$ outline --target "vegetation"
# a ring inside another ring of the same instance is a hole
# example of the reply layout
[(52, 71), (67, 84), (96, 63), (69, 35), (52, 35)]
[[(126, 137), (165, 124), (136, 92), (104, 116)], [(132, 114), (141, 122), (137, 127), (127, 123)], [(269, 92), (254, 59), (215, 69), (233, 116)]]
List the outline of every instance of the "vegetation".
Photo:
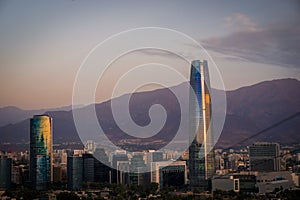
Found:
[[(243, 193), (241, 192), (237, 193), (233, 191), (222, 191), (220, 190), (214, 191), (213, 195), (204, 193), (201, 193), (197, 190), (189, 191), (186, 185), (180, 188), (170, 187), (167, 186), (163, 188), (159, 189), (159, 185), (157, 183), (153, 183), (146, 185), (131, 185), (129, 186), (121, 184), (98, 183), (96, 184), (88, 184), (86, 185), (88, 189), (84, 189), (85, 192), (75, 191), (71, 192), (67, 191), (63, 191), (59, 193), (55, 192), (57, 200), (80, 200), (78, 199), (87, 200), (101, 200), (103, 199), (99, 193), (93, 195), (93, 190), (101, 191), (105, 192), (109, 195), (109, 199), (114, 200), (121, 200), (125, 199), (130, 200), (134, 200), (146, 198), (150, 200), (172, 200), (178, 199), (187, 200), (204, 199), (219, 200), (223, 199), (248, 200), (273, 199), (271, 198), (282, 199), (295, 200), (299, 199), (300, 194), (300, 190), (289, 190), (281, 188), (277, 188), (274, 192), (264, 195), (260, 195), (256, 193)], [(49, 192), (54, 191), (57, 186), (51, 188), (53, 189), (49, 191), (38, 191), (27, 189), (23, 189), (7, 190), (2, 196), (7, 196), (11, 198), (19, 199), (28, 200), (39, 198), (47, 196)]]
[(58, 200), (80, 200), (80, 198), (73, 192), (62, 192), (60, 193), (56, 196), (56, 199)]

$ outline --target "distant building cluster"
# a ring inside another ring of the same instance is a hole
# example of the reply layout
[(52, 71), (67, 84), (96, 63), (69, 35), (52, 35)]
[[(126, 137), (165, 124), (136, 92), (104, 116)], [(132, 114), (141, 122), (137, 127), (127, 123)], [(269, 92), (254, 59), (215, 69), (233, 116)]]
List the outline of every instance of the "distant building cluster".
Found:
[[(46, 165), (36, 165), (30, 166), (30, 159), (32, 155), (28, 152), (2, 152), (0, 159), (0, 190), (6, 190), (18, 186), (22, 186), (38, 190), (45, 190), (49, 189), (51, 184), (64, 183), (67, 190), (72, 191), (79, 191), (87, 189), (90, 184), (99, 183), (131, 185), (148, 185), (152, 183), (157, 183), (160, 189), (167, 187), (195, 189), (195, 187), (190, 187), (191, 176), (188, 159), (188, 152), (178, 160), (167, 159), (170, 152), (163, 152), (151, 150), (142, 152), (128, 153), (125, 151), (108, 152), (96, 146), (93, 151), (87, 149), (71, 150), (53, 150), (52, 155), (52, 166), (49, 171), (38, 169)], [(288, 149), (293, 147), (288, 147), (280, 148), (279, 143), (264, 143), (258, 142), (244, 149), (231, 149), (227, 150), (217, 149), (214, 150), (215, 160), (214, 158), (215, 168), (213, 175), (205, 185), (208, 189), (204, 191), (214, 192), (219, 191), (229, 191), (260, 194), (267, 194), (279, 189), (283, 190), (296, 188), (300, 186), (300, 153), (291, 154)], [(41, 177), (47, 177), (47, 174), (52, 174), (52, 180), (42, 179), (44, 182), (32, 176), (31, 171), (38, 172)], [(106, 160), (105, 164), (96, 159), (96, 157), (101, 156), (102, 160)], [(263, 148), (257, 154), (257, 148)], [(198, 187), (198, 191), (201, 191), (202, 187)]]

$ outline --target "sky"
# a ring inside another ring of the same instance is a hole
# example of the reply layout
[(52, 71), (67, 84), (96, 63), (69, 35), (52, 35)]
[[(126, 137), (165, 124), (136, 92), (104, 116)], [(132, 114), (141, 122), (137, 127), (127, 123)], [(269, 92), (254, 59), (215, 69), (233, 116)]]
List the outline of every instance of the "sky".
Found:
[[(206, 49), (218, 68), (224, 83), (224, 90), (230, 90), (268, 80), (284, 78), (295, 78), (300, 80), (300, 67), (297, 62), (300, 57), (300, 3), (292, 0), (283, 1), (277, 0), (258, 0), (247, 3), (240, 1), (178, 1), (174, 0), (160, 1), (49, 1), (10, 1), (2, 0), (0, 6), (0, 107), (9, 106), (16, 106), (23, 109), (32, 109), (58, 107), (72, 104), (73, 87), (78, 73), (82, 64), (92, 50), (108, 38), (123, 31), (144, 27), (160, 27), (166, 29), (171, 29), (187, 35), (197, 41)], [(138, 52), (131, 52), (112, 63), (110, 69), (106, 71), (106, 77), (99, 81), (96, 93), (96, 101), (101, 102), (109, 99), (112, 87), (122, 76), (121, 72), (125, 73), (137, 65), (153, 62), (168, 64), (180, 71), (188, 79), (188, 67), (180, 67), (186, 64), (172, 53), (154, 50), (142, 50)], [(130, 45), (131, 40), (124, 38), (106, 46), (106, 52), (112, 53)], [(143, 39), (158, 41), (169, 38), (166, 36), (152, 35), (148, 32)], [(195, 52), (192, 44), (188, 44), (183, 48), (191, 53)], [(117, 95), (129, 92), (126, 88)], [(181, 49), (177, 47), (176, 53), (180, 53)]]

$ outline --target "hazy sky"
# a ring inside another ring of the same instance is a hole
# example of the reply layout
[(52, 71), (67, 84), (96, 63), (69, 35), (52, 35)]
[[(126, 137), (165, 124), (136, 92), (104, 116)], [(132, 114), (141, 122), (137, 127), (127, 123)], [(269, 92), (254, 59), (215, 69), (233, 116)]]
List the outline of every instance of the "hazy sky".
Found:
[[(98, 44), (112, 35), (129, 29), (143, 27), (162, 27), (176, 30), (186, 34), (198, 41), (206, 48), (219, 68), (227, 91), (262, 81), (283, 78), (295, 78), (300, 79), (300, 68), (298, 64), (300, 56), (300, 5), (297, 1), (263, 0), (252, 1), (248, 3), (244, 1), (94, 1), (9, 1), (2, 0), (0, 6), (0, 107), (11, 105), (25, 109), (57, 107), (71, 104), (73, 87), (77, 71), (87, 54)], [(110, 78), (113, 79), (114, 74), (118, 69), (131, 64), (133, 60), (145, 59), (150, 62), (151, 58), (156, 59), (170, 56), (149, 51), (145, 53), (135, 54), (128, 57), (126, 62), (115, 65)], [(102, 92), (97, 91), (97, 101), (103, 101), (110, 97), (105, 92), (106, 86)], [(184, 73), (188, 76), (187, 69)]]

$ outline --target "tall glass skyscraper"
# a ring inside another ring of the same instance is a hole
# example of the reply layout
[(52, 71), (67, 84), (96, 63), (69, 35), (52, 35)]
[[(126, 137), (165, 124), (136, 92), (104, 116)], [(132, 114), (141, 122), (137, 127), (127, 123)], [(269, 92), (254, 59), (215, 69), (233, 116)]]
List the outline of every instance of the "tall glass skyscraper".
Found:
[[(95, 155), (94, 164), (94, 181), (97, 182), (110, 182), (110, 174), (111, 170), (109, 166), (110, 166), (109, 159), (104, 149), (100, 148), (96, 148), (95, 150), (94, 157)], [(101, 161), (100, 161), (96, 158), (101, 158)]]
[(67, 188), (70, 190), (78, 190), (82, 189), (83, 175), (83, 160), (82, 156), (77, 155), (73, 155), (73, 156), (67, 158)]
[(36, 115), (30, 119), (30, 180), (34, 189), (39, 190), (47, 190), (47, 184), (52, 181), (53, 174), (52, 173), (52, 119), (47, 115)]
[(83, 181), (86, 182), (94, 182), (94, 158), (92, 154), (88, 153), (84, 153), (83, 155), (82, 153), (83, 163)]
[(208, 67), (208, 64), (206, 60), (202, 61), (194, 60), (191, 65), (190, 80), (190, 84), (191, 88), (189, 100), (189, 122), (190, 140), (191, 144), (189, 148), (189, 174), (190, 184), (191, 188), (196, 188), (202, 190), (208, 190), (210, 180), (215, 172), (213, 145), (213, 137), (211, 127), (211, 106), (210, 83)]
[(11, 177), (12, 159), (3, 156), (2, 158), (0, 155), (0, 190), (5, 190), (10, 189), (11, 185)]

